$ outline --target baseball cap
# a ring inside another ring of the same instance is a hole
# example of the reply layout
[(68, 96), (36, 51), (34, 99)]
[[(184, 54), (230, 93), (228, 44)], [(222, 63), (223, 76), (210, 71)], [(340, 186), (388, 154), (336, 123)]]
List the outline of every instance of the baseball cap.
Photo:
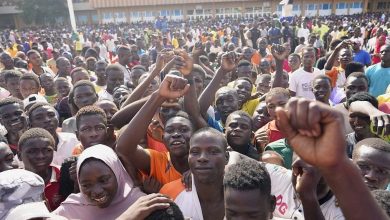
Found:
[(44, 97), (37, 94), (32, 94), (27, 97), (27, 98), (23, 100), (24, 109), (26, 110), (33, 104), (37, 102), (39, 102), (48, 103), (46, 99)]
[[(42, 196), (44, 189), (44, 182), (42, 178), (36, 174), (26, 170), (22, 169), (12, 169), (0, 173), (0, 219), (11, 214), (12, 214), (13, 209), (22, 204), (42, 202), (43, 204)], [(36, 209), (32, 209), (34, 213)], [(8, 217), (4, 218), (8, 220)], [(40, 210), (38, 208), (37, 212)]]

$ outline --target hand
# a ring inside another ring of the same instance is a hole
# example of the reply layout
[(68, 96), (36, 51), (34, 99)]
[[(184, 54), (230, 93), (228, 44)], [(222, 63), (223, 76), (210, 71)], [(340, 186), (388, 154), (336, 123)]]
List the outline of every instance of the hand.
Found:
[(196, 42), (193, 48), (192, 53), (194, 57), (198, 57), (201, 56), (201, 55), (204, 51), (204, 47), (201, 41), (197, 41), (199, 42)]
[(166, 209), (170, 206), (169, 202), (173, 202), (170, 199), (160, 194), (152, 194), (141, 197), (135, 202), (123, 213), (116, 219), (119, 220), (135, 220), (144, 219), (150, 215), (152, 213), (157, 210)]
[(340, 50), (344, 48), (348, 48), (351, 44), (352, 45), (351, 41), (349, 40), (344, 40), (336, 46), (335, 50)]
[(277, 126), (286, 137), (293, 149), (305, 162), (318, 167), (324, 167), (328, 168), (336, 166), (343, 162), (348, 160), (345, 148), (345, 131), (343, 125), (343, 116), (339, 112), (324, 104), (306, 99), (291, 98), (284, 109), (279, 107), (276, 110), (276, 118)]
[(181, 77), (173, 75), (166, 75), (160, 86), (158, 91), (159, 95), (167, 99), (175, 99), (183, 96), (189, 89), (190, 85), (188, 83), (187, 85), (187, 80)]
[(221, 69), (226, 72), (230, 72), (234, 70), (236, 67), (236, 61), (237, 61), (236, 57), (236, 53), (234, 52), (229, 52), (222, 55)]
[(176, 69), (177, 69), (183, 74), (181, 75), (187, 76), (191, 74), (193, 67), (194, 62), (192, 58), (192, 57), (189, 56), (188, 53), (183, 50), (175, 50), (175, 53), (177, 56), (175, 60)]
[(143, 187), (142, 187), (144, 192), (148, 194), (154, 193), (158, 193), (160, 190), (162, 186), (162, 184), (156, 179), (152, 177), (147, 177), (143, 182)]
[(273, 44), (271, 48), (271, 52), (273, 56), (276, 59), (274, 60), (280, 61), (284, 61), (288, 55), (288, 53), (289, 53), (287, 48), (286, 48), (282, 45), (277, 44)]
[(292, 181), (293, 181), (293, 185), (300, 198), (300, 199), (304, 199), (301, 197), (311, 196), (315, 196), (316, 198), (316, 194), (317, 186), (321, 178), (320, 172), (314, 167), (306, 163), (302, 160), (298, 160), (293, 163), (292, 167), (293, 175), (294, 175)]
[(192, 175), (190, 170), (189, 170), (185, 172), (184, 172), (181, 179), (181, 181), (184, 185), (187, 192), (192, 191)]
[(373, 131), (376, 132), (377, 135), (381, 137), (390, 135), (390, 115), (382, 112), (378, 112), (378, 113), (371, 115), (370, 114), (370, 118), (373, 123)]
[(268, 145), (269, 141), (269, 135), (267, 131), (259, 129), (255, 133), (255, 138), (256, 144), (258, 148), (261, 152), (263, 152), (265, 147)]

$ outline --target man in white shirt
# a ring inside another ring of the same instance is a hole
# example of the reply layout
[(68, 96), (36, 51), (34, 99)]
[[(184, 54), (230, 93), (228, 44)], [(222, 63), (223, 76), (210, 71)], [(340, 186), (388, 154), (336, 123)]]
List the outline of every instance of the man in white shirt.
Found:
[(127, 65), (132, 61), (132, 54), (130, 48), (126, 46), (122, 45), (123, 46), (118, 47), (117, 52), (118, 56), (118, 60), (119, 66), (121, 69), (124, 75), (124, 79), (125, 83), (129, 82), (130, 80), (130, 73), (131, 73)]
[(290, 75), (289, 82), (289, 88), (291, 96), (303, 97), (314, 100), (315, 98), (314, 94), (312, 90), (312, 81), (314, 77), (322, 73), (318, 68), (313, 67), (316, 61), (315, 49), (312, 47), (307, 47), (302, 49), (302, 61), (303, 67), (302, 67), (295, 71)]
[(111, 64), (107, 66), (106, 71), (107, 84), (106, 89), (98, 93), (99, 98), (99, 102), (101, 100), (107, 100), (114, 101), (113, 96), (113, 92), (115, 88), (119, 86), (124, 85), (124, 74), (120, 65), (118, 64)]
[(304, 37), (305, 39), (305, 43), (308, 43), (308, 38), (310, 34), (310, 30), (307, 27), (307, 23), (305, 22), (303, 22), (301, 27), (298, 29), (297, 33), (297, 37), (299, 38)]

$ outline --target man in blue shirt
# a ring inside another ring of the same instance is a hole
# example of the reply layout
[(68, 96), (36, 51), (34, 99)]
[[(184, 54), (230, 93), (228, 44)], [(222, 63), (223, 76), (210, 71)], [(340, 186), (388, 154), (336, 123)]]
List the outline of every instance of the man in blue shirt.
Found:
[(353, 54), (353, 61), (358, 62), (366, 66), (367, 67), (371, 65), (371, 58), (369, 53), (364, 50), (361, 49), (361, 43), (360, 41), (356, 39), (357, 40), (353, 40), (352, 44)]
[(268, 32), (269, 40), (272, 46), (272, 44), (280, 44), (280, 40), (282, 36), (281, 30), (279, 28), (275, 27), (275, 23), (277, 22), (273, 21), (271, 24), (271, 27)]
[(376, 97), (385, 93), (386, 89), (390, 83), (390, 45), (386, 45), (382, 46), (380, 51), (381, 63), (371, 66), (366, 70), (366, 75), (369, 81), (369, 93)]

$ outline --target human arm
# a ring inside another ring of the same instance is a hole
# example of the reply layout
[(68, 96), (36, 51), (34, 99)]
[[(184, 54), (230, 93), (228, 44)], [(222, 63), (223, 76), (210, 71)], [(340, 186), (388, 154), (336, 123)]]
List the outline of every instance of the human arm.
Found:
[(284, 109), (279, 107), (276, 111), (278, 126), (288, 139), (290, 145), (301, 158), (308, 163), (318, 168), (335, 195), (346, 219), (352, 219), (356, 220), (371, 219), (381, 220), (388, 219), (376, 203), (362, 179), (359, 171), (353, 163), (348, 158), (346, 154), (345, 145), (344, 129), (342, 125), (343, 117), (339, 112), (324, 104), (304, 99), (296, 99), (294, 98), (289, 101)]
[(335, 49), (331, 54), (326, 62), (325, 67), (324, 66), (325, 71), (331, 70), (332, 69), (335, 62), (338, 59), (339, 53), (342, 48), (346, 48), (351, 43), (345, 40), (338, 44)]
[(376, 108), (370, 103), (366, 101), (354, 101), (356, 102), (352, 102), (349, 106), (349, 111), (352, 112), (359, 112), (364, 114), (370, 116), (370, 118), (373, 123), (373, 131), (379, 136), (386, 135), (390, 135), (390, 115), (383, 112)]
[(150, 156), (148, 152), (137, 144), (144, 137), (148, 128), (149, 124), (155, 113), (164, 101), (181, 97), (188, 91), (189, 85), (187, 85), (187, 81), (181, 77), (170, 75), (166, 75), (158, 90), (153, 93), (150, 98), (137, 113), (124, 130), (118, 139), (116, 150), (122, 162), (126, 164), (133, 164), (137, 169), (150, 174)]
[(205, 71), (207, 75), (214, 76), (214, 71), (209, 68), (202, 62), (201, 63), (200, 56), (204, 53), (204, 49), (202, 43), (203, 42), (196, 42), (193, 49), (192, 54), (192, 56), (194, 64), (197, 64), (201, 66)]
[(118, 217), (117, 216), (116, 220), (139, 220), (144, 219), (154, 212), (155, 211), (168, 208), (172, 202), (173, 201), (163, 195), (159, 194), (150, 194), (141, 197), (135, 202), (124, 212)]
[(317, 195), (317, 186), (321, 178), (320, 173), (315, 171), (315, 169), (301, 160), (297, 160), (299, 161), (294, 162), (292, 169), (294, 177), (293, 185), (295, 190), (298, 195), (303, 207), (304, 211), (304, 215), (305, 219), (309, 220), (313, 219), (318, 220), (325, 220), (321, 210)]
[(123, 107), (116, 113), (114, 115), (111, 120), (111, 122), (117, 129), (121, 128), (132, 120), (132, 119), (147, 101), (150, 97), (151, 96), (149, 96), (141, 99), (128, 104), (124, 107)]
[[(165, 64), (165, 59), (167, 59), (169, 55), (168, 53), (162, 54), (161, 53), (157, 55), (157, 59), (155, 67), (144, 81), (138, 85), (121, 106), (122, 108), (133, 102), (138, 100), (141, 99), (143, 94), (155, 77), (159, 75)], [(172, 59), (173, 55), (169, 58)]]
[(202, 93), (199, 98), (200, 112), (202, 116), (206, 119), (207, 117), (207, 110), (212, 103), (216, 92), (219, 88), (220, 83), (224, 76), (235, 68), (236, 64), (236, 54), (233, 52), (228, 52), (230, 53), (225, 53), (222, 57), (222, 62), (221, 66), (217, 71), (214, 77)]
[(271, 86), (271, 88), (280, 87), (282, 87), (283, 73), (283, 63), (288, 54), (288, 51), (284, 46), (280, 45), (272, 45), (271, 50), (271, 52), (275, 60), (276, 67), (275, 68), (275, 74), (273, 82)]
[(199, 129), (208, 126), (207, 122), (204, 119), (200, 113), (199, 103), (198, 102), (195, 88), (194, 79), (192, 74), (193, 66), (193, 58), (190, 57), (186, 52), (182, 51), (179, 54), (178, 58), (176, 60), (176, 64), (177, 68), (187, 80), (189, 82), (190, 86), (189, 91), (185, 94), (184, 99), (184, 107), (185, 111), (189, 114), (191, 120), (197, 129)]

